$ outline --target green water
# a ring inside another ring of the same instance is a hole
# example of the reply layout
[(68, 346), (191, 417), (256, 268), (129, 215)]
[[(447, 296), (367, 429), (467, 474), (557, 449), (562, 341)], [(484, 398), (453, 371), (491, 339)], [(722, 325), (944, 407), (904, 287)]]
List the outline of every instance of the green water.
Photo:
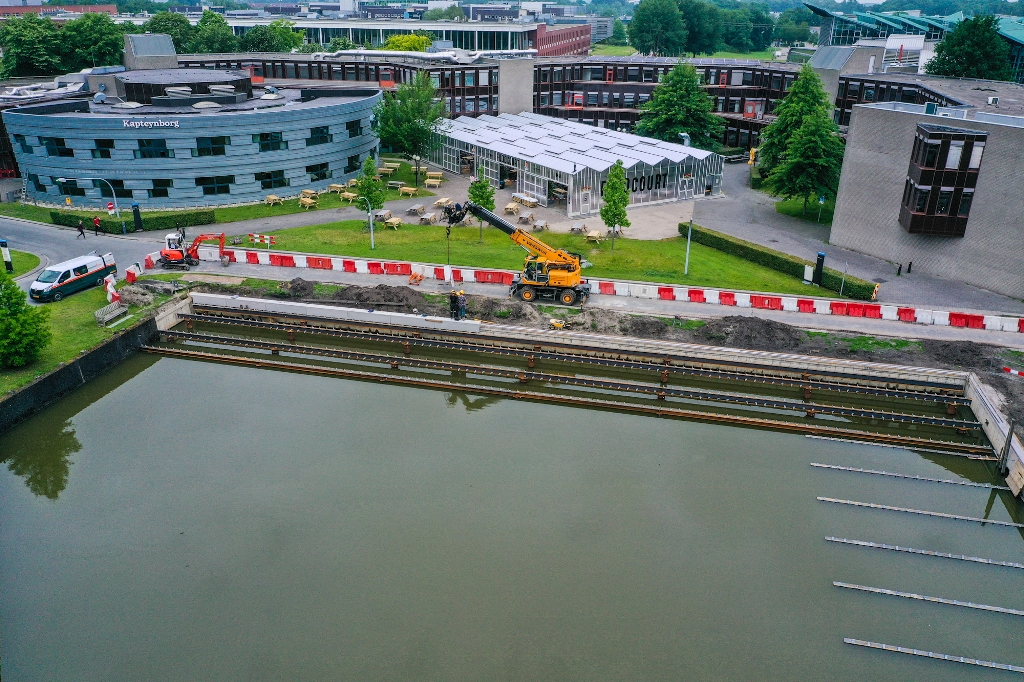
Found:
[(1024, 618), (840, 590), (833, 580), (1024, 609), (1024, 571), (837, 545), (823, 541), (829, 535), (1024, 562), (1024, 541), (1019, 530), (825, 504), (818, 495), (1009, 520), (1023, 520), (1016, 502), (991, 491), (815, 469), (810, 461), (996, 483), (986, 466), (952, 457), (810, 439), (795, 435), (576, 409), (145, 356), (135, 358), (0, 438), (0, 545), (0, 648), (5, 682), (65, 680), (996, 680), (1011, 674), (850, 647), (841, 638), (853, 637), (1024, 666)]

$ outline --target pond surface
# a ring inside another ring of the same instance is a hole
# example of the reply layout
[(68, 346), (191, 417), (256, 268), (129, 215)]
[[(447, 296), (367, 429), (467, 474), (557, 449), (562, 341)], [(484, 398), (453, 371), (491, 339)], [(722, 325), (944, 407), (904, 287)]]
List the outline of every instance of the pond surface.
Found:
[(4, 682), (64, 680), (472, 680), (1002, 680), (1008, 673), (851, 647), (841, 640), (850, 637), (1024, 666), (1024, 621), (1019, 617), (839, 589), (833, 580), (1024, 610), (1024, 571), (825, 542), (827, 535), (1024, 563), (1024, 541), (1018, 529), (828, 504), (815, 499), (823, 496), (1022, 522), (1016, 501), (990, 490), (812, 468), (816, 462), (999, 484), (986, 465), (956, 457), (806, 438), (801, 436), (139, 355), (0, 438), (0, 637)]

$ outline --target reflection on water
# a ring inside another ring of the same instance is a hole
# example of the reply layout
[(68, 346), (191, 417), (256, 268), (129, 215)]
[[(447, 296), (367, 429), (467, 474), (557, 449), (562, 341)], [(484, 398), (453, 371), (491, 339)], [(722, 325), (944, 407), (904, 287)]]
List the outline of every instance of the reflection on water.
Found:
[(5, 448), (0, 463), (6, 464), (11, 472), (24, 478), (27, 486), (35, 495), (55, 500), (65, 488), (68, 481), (71, 455), (79, 451), (81, 446), (71, 422), (67, 419), (59, 429), (49, 426), (36, 434), (37, 438), (31, 442), (16, 442), (9, 450)]
[(448, 407), (452, 408), (461, 402), (467, 412), (479, 411), (504, 399), (499, 396), (479, 396), (473, 399), (468, 393), (462, 392), (445, 392), (445, 399)]

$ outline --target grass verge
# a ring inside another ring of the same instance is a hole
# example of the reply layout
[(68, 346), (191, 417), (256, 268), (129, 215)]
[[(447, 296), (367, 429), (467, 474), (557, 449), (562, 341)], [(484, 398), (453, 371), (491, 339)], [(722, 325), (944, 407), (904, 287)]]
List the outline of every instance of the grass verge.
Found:
[(761, 51), (743, 52), (722, 51), (716, 52), (710, 56), (713, 58), (725, 58), (746, 59), (766, 61), (772, 61), (774, 57), (775, 48), (769, 48)]
[(45, 304), (50, 311), (50, 328), (53, 334), (52, 340), (34, 363), (22, 368), (6, 369), (0, 374), (0, 397), (30, 382), (36, 378), (79, 356), (84, 351), (90, 349), (140, 320), (140, 313), (153, 309), (168, 300), (169, 296), (155, 296), (153, 305), (143, 308), (131, 305), (130, 312), (134, 317), (111, 328), (98, 327), (93, 312), (107, 304), (106, 295), (103, 289), (96, 287), (75, 294), (59, 302)]
[[(804, 213), (804, 201), (800, 199), (793, 199), (776, 202), (775, 206), (776, 212), (810, 222), (815, 222), (825, 225), (831, 225), (835, 207), (835, 200), (829, 198), (823, 205), (819, 205), (817, 198), (811, 197), (807, 201), (806, 213)], [(821, 209), (819, 219), (819, 208)]]
[(32, 270), (38, 266), (40, 262), (40, 258), (34, 254), (15, 250), (10, 250), (14, 271), (11, 277), (18, 277)]
[[(594, 246), (579, 235), (544, 233), (541, 238), (551, 246), (580, 253), (594, 265), (583, 273), (589, 278), (614, 278), (796, 294), (811, 294), (814, 290), (797, 278), (697, 243), (692, 244), (689, 274), (683, 275), (686, 244), (685, 238), (679, 237), (656, 241), (617, 239), (613, 253), (610, 240)], [(434, 263), (447, 263), (448, 247), (443, 226), (404, 225), (398, 230), (376, 228), (375, 232), (376, 250), (371, 251), (364, 221), (343, 221), (329, 224), (294, 228), (276, 232), (277, 248), (292, 251)], [(483, 243), (479, 241), (480, 232), (476, 226), (452, 229), (451, 243), (451, 264), (483, 268), (518, 270), (522, 268), (524, 252), (500, 231), (490, 228), (483, 229)]]
[(637, 50), (630, 46), (621, 46), (605, 44), (597, 44), (592, 47), (592, 56), (629, 56), (636, 54)]

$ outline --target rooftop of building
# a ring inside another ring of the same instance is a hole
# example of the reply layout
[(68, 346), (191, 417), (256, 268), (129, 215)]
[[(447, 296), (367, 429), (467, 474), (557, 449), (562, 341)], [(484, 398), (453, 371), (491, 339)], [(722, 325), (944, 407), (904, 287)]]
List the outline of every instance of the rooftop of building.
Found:
[[(844, 77), (850, 79), (862, 78), (867, 80), (902, 83), (924, 87), (956, 100), (963, 106), (975, 111), (1014, 116), (1024, 116), (1024, 85), (1011, 82), (954, 78), (916, 74), (882, 73), (873, 74), (849, 74)], [(998, 104), (988, 104), (991, 97), (998, 97)]]
[(241, 71), (229, 70), (177, 68), (178, 69), (148, 69), (130, 70), (118, 73), (115, 78), (127, 84), (186, 85), (196, 83), (229, 83), (242, 78), (249, 78), (249, 74)]

